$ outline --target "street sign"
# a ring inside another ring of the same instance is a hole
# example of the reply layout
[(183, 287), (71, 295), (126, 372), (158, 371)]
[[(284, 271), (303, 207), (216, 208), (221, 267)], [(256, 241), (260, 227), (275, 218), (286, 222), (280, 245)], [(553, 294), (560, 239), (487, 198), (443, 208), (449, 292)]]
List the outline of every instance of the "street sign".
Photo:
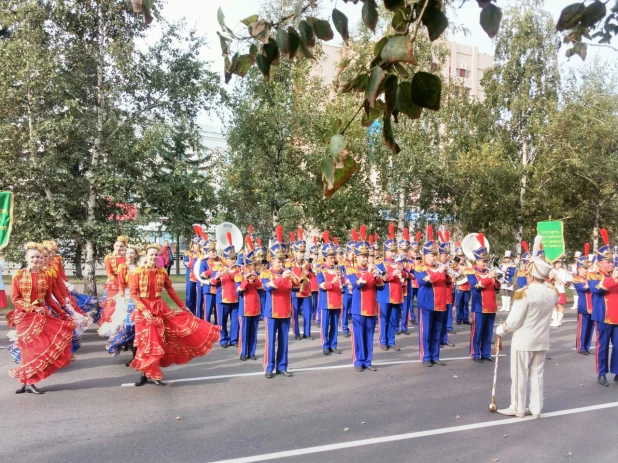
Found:
[(542, 243), (546, 258), (552, 263), (554, 262), (564, 255), (565, 249), (563, 230), (563, 223), (560, 221), (546, 221), (542, 222), (537, 222), (537, 233), (543, 237)]

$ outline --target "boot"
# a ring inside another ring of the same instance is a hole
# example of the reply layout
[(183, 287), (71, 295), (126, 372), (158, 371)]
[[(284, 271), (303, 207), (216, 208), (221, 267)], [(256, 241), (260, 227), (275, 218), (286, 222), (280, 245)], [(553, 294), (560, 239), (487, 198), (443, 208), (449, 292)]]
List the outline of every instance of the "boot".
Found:
[(558, 312), (556, 322), (556, 326), (559, 327), (561, 326), (561, 324), (564, 314), (563, 312)]
[(551, 327), (557, 327), (558, 325), (556, 324), (558, 317), (558, 312), (555, 308), (552, 313), (552, 321), (550, 324)]
[(148, 379), (146, 375), (143, 372), (141, 376), (139, 379), (134, 385), (135, 387), (139, 387), (142, 386), (147, 383)]
[(509, 312), (510, 310), (511, 300), (511, 296), (505, 296), (503, 299), (504, 304), (505, 304), (503, 308), (505, 312)]
[(577, 310), (578, 305), (578, 301), (579, 297), (576, 291), (574, 291), (573, 298), (573, 306), (570, 308), (573, 310)]
[(499, 310), (500, 312), (505, 311), (506, 303), (507, 296), (501, 296), (501, 306)]
[(137, 349), (137, 347), (133, 347), (132, 350), (132, 357), (131, 361), (125, 364), (126, 367), (130, 367), (130, 365), (135, 358)]

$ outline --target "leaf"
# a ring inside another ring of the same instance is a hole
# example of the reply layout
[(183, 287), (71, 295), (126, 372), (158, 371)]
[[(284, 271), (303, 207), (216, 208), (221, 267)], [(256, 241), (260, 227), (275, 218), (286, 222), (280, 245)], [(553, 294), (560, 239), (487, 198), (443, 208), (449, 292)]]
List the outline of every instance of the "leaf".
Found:
[(289, 49), (286, 57), (288, 60), (292, 60), (298, 50), (301, 43), (301, 39), (299, 33), (291, 26), (287, 28), (288, 33)]
[(398, 86), (398, 80), (397, 76), (393, 74), (389, 74), (386, 78), (384, 82), (385, 101), (386, 109), (385, 115), (390, 116), (394, 109), (396, 101), (396, 97)]
[(269, 80), (270, 74), (271, 63), (266, 56), (260, 54), (256, 56), (256, 63), (258, 67), (264, 76), (267, 81)]
[(334, 33), (328, 21), (312, 17), (309, 17), (307, 20), (312, 27), (316, 37), (321, 40), (326, 41), (331, 41), (334, 37)]
[(387, 10), (391, 11), (394, 11), (404, 6), (404, 0), (384, 0), (384, 6)]
[(601, 3), (600, 1), (596, 0), (591, 4), (586, 7), (583, 13), (580, 23), (583, 27), (591, 27), (604, 18), (607, 12), (605, 4)]
[[(422, 17), (422, 22), (427, 28), (430, 41), (434, 41), (438, 39), (448, 27), (449, 23), (446, 16), (437, 5), (432, 7), (428, 7)], [(481, 19), (483, 16), (481, 12)]]
[(349, 40), (348, 19), (346, 15), (339, 10), (335, 8), (332, 12), (332, 19), (336, 29), (339, 33), (346, 44), (348, 44)]
[(297, 0), (294, 7), (294, 15), (299, 18), (302, 13), (304, 0)]
[(440, 110), (441, 83), (440, 78), (433, 74), (425, 72), (417, 72), (412, 79), (411, 94), (412, 102), (418, 106), (434, 110)]
[(563, 31), (571, 29), (575, 27), (579, 23), (585, 12), (586, 8), (583, 2), (581, 3), (576, 3), (569, 5), (563, 9), (557, 22), (556, 27), (556, 31)]
[(217, 34), (219, 35), (221, 49), (222, 51), (222, 56), (224, 57), (228, 56), (230, 52), (229, 43), (227, 39), (225, 39), (217, 30)]
[(502, 10), (494, 4), (489, 4), (488, 6), (482, 9), (480, 16), (480, 23), (482, 27), (490, 38), (494, 38), (496, 36), (500, 26), (502, 15)]
[(368, 102), (365, 100), (364, 108), (365, 110), (361, 119), (361, 125), (366, 128), (371, 126), (374, 121), (383, 115), (386, 108), (386, 106), (382, 100), (377, 99), (373, 107), (369, 106)]
[(315, 57), (312, 53), (310, 49), (301, 41), (299, 48), (300, 51), (303, 56), (307, 59), (315, 59)]
[(404, 9), (399, 9), (394, 13), (391, 21), (391, 25), (395, 31), (395, 32), (400, 33), (404, 33), (407, 27), (407, 22), (411, 9), (409, 6)]
[(412, 83), (409, 81), (404, 81), (399, 84), (397, 91), (396, 101), (393, 113), (396, 123), (398, 120), (397, 118), (399, 113), (403, 113), (412, 120), (419, 119), (423, 109), (412, 102)]
[(365, 25), (374, 33), (378, 22), (378, 12), (375, 0), (365, 0), (362, 9), (362, 20)]
[(357, 166), (356, 162), (352, 156), (348, 156), (345, 160), (342, 168), (335, 170), (333, 178), (332, 186), (328, 187), (324, 184), (324, 196), (326, 199), (331, 198), (333, 194), (345, 184), (354, 174), (357, 170)]
[(373, 106), (377, 97), (379, 92), (380, 86), (385, 77), (384, 70), (380, 67), (375, 67), (371, 73), (367, 86), (365, 90), (365, 94), (366, 98), (371, 106)]
[(299, 24), (299, 31), (301, 39), (301, 43), (303, 43), (306, 48), (311, 48), (315, 46), (315, 36), (314, 31), (311, 25), (305, 20), (301, 20)]
[(231, 72), (243, 78), (248, 72), (251, 67), (254, 63), (255, 59), (252, 55), (248, 54), (244, 54), (239, 56), (236, 62), (235, 68), (231, 69)]
[(260, 20), (248, 27), (250, 35), (258, 40), (263, 43), (268, 43), (270, 36), (270, 26), (262, 20)]
[(394, 134), (392, 126), (391, 118), (385, 116), (383, 120), (383, 136), (385, 143), (391, 150), (394, 154), (398, 154), (401, 150), (394, 138)]
[(278, 29), (276, 35), (276, 43), (279, 51), (285, 55), (289, 52), (289, 36), (286, 30), (282, 29)]
[(258, 48), (257, 45), (253, 44), (251, 44), (249, 50), (249, 54), (255, 58), (258, 52)]
[(411, 76), (411, 72), (407, 69), (407, 67), (399, 63), (394, 63), (394, 67), (397, 71), (399, 75), (400, 78), (405, 79), (409, 78)]
[(246, 24), (244, 25), (249, 26), (254, 23), (258, 21), (259, 17), (257, 14), (254, 14), (250, 16), (242, 20), (241, 19), (241, 23)]
[(574, 53), (575, 53), (580, 56), (580, 58), (584, 61), (585, 61), (587, 54), (587, 45), (584, 43), (575, 43), (573, 46)]
[(322, 159), (321, 166), (323, 182), (328, 186), (324, 188), (332, 189), (334, 185), (334, 181), (335, 169), (334, 163), (331, 157), (327, 155)]
[(413, 54), (413, 44), (407, 36), (396, 36), (391, 38), (390, 38), (382, 50), (380, 54), (381, 59), (386, 63), (405, 62), (415, 65), (419, 65)]
[(347, 151), (347, 142), (344, 136), (338, 133), (330, 138), (329, 149), (330, 155), (336, 164), (339, 160), (343, 160)]
[(384, 37), (378, 41), (374, 46), (374, 56), (376, 57), (380, 56), (381, 53), (384, 47), (389, 40), (389, 37)]
[(263, 45), (262, 48), (263, 53), (267, 58), (271, 65), (275, 65), (279, 64), (279, 52), (277, 44), (274, 40), (270, 39), (269, 43)]
[(226, 29), (225, 22), (225, 18), (221, 7), (219, 7), (217, 11), (217, 18), (218, 22), (222, 29)]

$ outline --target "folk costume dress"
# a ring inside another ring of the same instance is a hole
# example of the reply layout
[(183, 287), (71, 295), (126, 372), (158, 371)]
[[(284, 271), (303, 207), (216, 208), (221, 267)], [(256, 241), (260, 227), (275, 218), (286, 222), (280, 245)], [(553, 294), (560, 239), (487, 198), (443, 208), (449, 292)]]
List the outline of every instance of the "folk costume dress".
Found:
[[(106, 346), (106, 350), (112, 355), (117, 356), (126, 347), (132, 347), (135, 334), (135, 325), (132, 319), (132, 316), (135, 304), (131, 298), (126, 298), (126, 293), (129, 286), (130, 275), (136, 270), (136, 265), (124, 263), (119, 266), (118, 281), (119, 293), (116, 297), (116, 309), (109, 324), (112, 331)], [(101, 329), (105, 328), (102, 325)]]
[(8, 303), (7, 301), (5, 289), (2, 277), (3, 272), (6, 270), (6, 264), (5, 260), (0, 258), (0, 309), (3, 309), (8, 307)]
[[(52, 296), (52, 279), (45, 271), (33, 272), (27, 269), (17, 271), (12, 284), (12, 301), (15, 308), (7, 314), (7, 325), (16, 328), (17, 343), (21, 356), (21, 363), (19, 367), (9, 369), (9, 374), (23, 384), (30, 385), (35, 384), (48, 377), (57, 370), (69, 364), (72, 356), (71, 349), (71, 343), (75, 324), (56, 302)], [(44, 309), (44, 313), (38, 313), (36, 309)]]
[[(135, 326), (135, 337), (134, 342), (137, 348), (136, 355), (130, 366), (154, 380), (160, 380), (164, 377), (161, 368), (176, 364), (184, 364), (195, 358), (208, 354), (219, 338), (220, 327), (199, 319), (187, 310), (175, 291), (165, 269), (159, 268), (138, 268), (129, 278), (131, 298), (135, 304), (133, 315)], [(185, 309), (178, 312), (173, 312), (160, 297), (164, 288), (176, 305)], [(144, 317), (144, 311), (149, 311), (152, 315), (150, 321)]]
[[(98, 323), (100, 326), (107, 322), (110, 322), (116, 306), (115, 296), (119, 293), (118, 280), (118, 276), (119, 266), (127, 261), (124, 256), (116, 256), (109, 254), (104, 260), (107, 278), (107, 281), (104, 285), (104, 291), (103, 295), (100, 299), (99, 304), (100, 315), (95, 318), (95, 323)], [(102, 336), (106, 336), (106, 333), (98, 333)], [(110, 332), (107, 336), (111, 334)]]

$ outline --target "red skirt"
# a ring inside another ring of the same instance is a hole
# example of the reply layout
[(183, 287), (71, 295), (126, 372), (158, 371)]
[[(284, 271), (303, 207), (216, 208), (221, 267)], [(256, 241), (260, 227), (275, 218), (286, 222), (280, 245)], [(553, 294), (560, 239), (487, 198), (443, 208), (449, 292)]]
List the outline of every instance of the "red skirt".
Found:
[(561, 305), (565, 305), (566, 303), (566, 294), (564, 293), (560, 293), (559, 296), (558, 301), (557, 303)]
[(118, 284), (112, 283), (105, 283), (104, 287), (105, 293), (105, 298), (101, 304), (102, 306), (101, 316), (99, 322), (99, 326), (100, 326), (107, 322), (110, 322), (115, 311), (116, 304), (115, 297), (119, 292)]
[(188, 311), (174, 312), (160, 299), (153, 300), (141, 299), (153, 316), (151, 320), (146, 320), (140, 311), (134, 311), (135, 331), (134, 344), (137, 348), (135, 357), (130, 366), (135, 369), (144, 373), (151, 379), (159, 380), (163, 378), (163, 374), (160, 368), (176, 364), (188, 363), (191, 359), (208, 354), (219, 339), (220, 333), (220, 327), (209, 323), (196, 317)]
[(19, 309), (15, 309), (7, 314), (7, 321), (9, 326), (16, 326), (17, 344), (21, 352), (21, 362), (19, 367), (9, 369), (9, 374), (24, 384), (34, 384), (46, 378), (59, 369), (69, 364), (72, 356), (71, 349), (71, 342), (75, 325), (73, 321), (59, 319), (48, 313), (44, 314), (33, 312), (25, 312)]
[(5, 290), (1, 289), (3, 290), (0, 290), (0, 309), (4, 309), (8, 307), (8, 304)]

